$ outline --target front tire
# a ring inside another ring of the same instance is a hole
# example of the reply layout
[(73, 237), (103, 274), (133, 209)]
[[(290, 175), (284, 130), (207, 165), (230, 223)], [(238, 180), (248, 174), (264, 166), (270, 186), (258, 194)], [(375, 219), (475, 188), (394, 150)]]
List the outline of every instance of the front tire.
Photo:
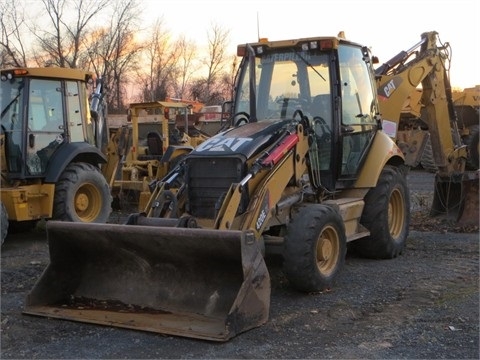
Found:
[(409, 229), (410, 213), (410, 206), (409, 193), (405, 174), (398, 168), (387, 165), (382, 172), (379, 179), (376, 187), (369, 190), (365, 198), (365, 207), (362, 215), (361, 222), (370, 232), (370, 236), (353, 242), (352, 245), (356, 252), (363, 256), (368, 258), (387, 259), (395, 258), (403, 252), (405, 247)]
[(57, 220), (75, 222), (85, 222), (104, 223), (110, 218), (112, 198), (108, 184), (106, 180), (97, 167), (87, 163), (73, 163), (68, 165), (60, 177), (55, 189), (53, 219)]
[(284, 248), (284, 272), (291, 285), (298, 290), (306, 292), (319, 292), (331, 287), (337, 275), (343, 266), (346, 253), (346, 238), (343, 220), (338, 212), (330, 206), (316, 204), (301, 207), (288, 227)]

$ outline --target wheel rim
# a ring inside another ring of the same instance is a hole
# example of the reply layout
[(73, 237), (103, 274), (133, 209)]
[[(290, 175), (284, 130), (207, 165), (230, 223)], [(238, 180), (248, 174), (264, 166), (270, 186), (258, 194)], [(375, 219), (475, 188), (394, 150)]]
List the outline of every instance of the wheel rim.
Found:
[(405, 218), (405, 214), (404, 199), (402, 194), (399, 189), (394, 189), (390, 197), (388, 207), (388, 223), (389, 227), (390, 235), (395, 239), (399, 238), (403, 230)]
[(78, 190), (75, 195), (74, 201), (75, 211), (77, 215), (82, 222), (91, 222), (95, 220), (100, 212), (100, 205), (102, 200), (100, 192), (93, 184), (83, 184)]
[(330, 226), (326, 226), (323, 230), (318, 239), (316, 245), (316, 255), (317, 267), (320, 272), (325, 275), (331, 274), (336, 268), (339, 256), (340, 248), (340, 241), (339, 236), (337, 232), (334, 227)]

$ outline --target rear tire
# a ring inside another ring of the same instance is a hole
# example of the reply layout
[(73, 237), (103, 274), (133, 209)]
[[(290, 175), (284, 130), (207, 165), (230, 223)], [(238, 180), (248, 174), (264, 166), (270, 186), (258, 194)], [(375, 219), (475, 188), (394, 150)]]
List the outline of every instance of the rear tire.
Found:
[(469, 135), (464, 138), (464, 142), (467, 146), (469, 154), (467, 165), (469, 169), (474, 170), (478, 170), (480, 162), (479, 161), (479, 151), (480, 153), (479, 144), (479, 125), (474, 125), (469, 127)]
[(106, 180), (97, 167), (87, 163), (73, 163), (68, 165), (60, 177), (55, 189), (53, 219), (64, 221), (77, 222), (85, 222), (104, 223), (110, 218), (112, 198), (108, 184)]
[(360, 255), (370, 258), (385, 259), (395, 258), (402, 253), (405, 247), (409, 229), (410, 213), (410, 205), (409, 194), (406, 177), (398, 168), (386, 165), (379, 178), (376, 188), (370, 189), (365, 198), (365, 207), (361, 218), (361, 222), (371, 233), (369, 237), (357, 240), (351, 243), (352, 248)]
[(298, 290), (306, 292), (316, 292), (331, 288), (337, 275), (345, 263), (346, 247), (346, 238), (344, 224), (340, 214), (332, 207), (316, 204), (301, 207), (288, 226), (284, 249), (284, 272), (291, 285)]
[(1, 203), (0, 201), (0, 224), (1, 230), (0, 234), (1, 238), (1, 244), (3, 245), (5, 239), (8, 233), (9, 222), (8, 218), (8, 214), (5, 206), (2, 201)]

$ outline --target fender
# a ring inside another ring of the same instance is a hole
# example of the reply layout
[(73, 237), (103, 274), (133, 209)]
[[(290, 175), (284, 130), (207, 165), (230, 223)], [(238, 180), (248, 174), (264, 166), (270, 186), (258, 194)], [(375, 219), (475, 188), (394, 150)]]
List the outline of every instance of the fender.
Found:
[(57, 150), (51, 159), (46, 172), (45, 181), (47, 183), (56, 183), (64, 169), (72, 162), (79, 161), (89, 163), (96, 166), (101, 163), (106, 163), (108, 158), (97, 148), (90, 144), (81, 142), (75, 143), (66, 143)]
[(375, 187), (381, 172), (386, 164), (390, 163), (394, 165), (399, 165), (404, 163), (405, 161), (404, 155), (400, 149), (391, 138), (382, 131), (377, 131), (371, 147), (366, 158), (365, 163), (360, 172), (357, 180), (355, 184), (355, 188), (362, 188)]

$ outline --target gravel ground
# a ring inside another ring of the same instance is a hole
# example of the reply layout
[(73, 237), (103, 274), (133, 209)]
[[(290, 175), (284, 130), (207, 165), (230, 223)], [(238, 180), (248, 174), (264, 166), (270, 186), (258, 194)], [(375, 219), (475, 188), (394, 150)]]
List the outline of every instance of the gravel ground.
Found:
[[(129, 330), (30, 316), (21, 314), (26, 296), (48, 263), (48, 248), (44, 233), (15, 234), (5, 241), (1, 254), (1, 359), (81, 359), (228, 358), (313, 358), (431, 359), (479, 359), (479, 244), (478, 229), (468, 232), (451, 232), (445, 227), (430, 226), (431, 231), (417, 231), (425, 228), (423, 221), (413, 223), (404, 254), (393, 260), (367, 260), (348, 253), (344, 269), (332, 291), (316, 294), (302, 294), (291, 289), (283, 276), (277, 258), (267, 259), (272, 282), (270, 317), (267, 324), (244, 333), (225, 343), (217, 343)], [(411, 178), (413, 218), (422, 218), (429, 201), (430, 175), (413, 173)]]

